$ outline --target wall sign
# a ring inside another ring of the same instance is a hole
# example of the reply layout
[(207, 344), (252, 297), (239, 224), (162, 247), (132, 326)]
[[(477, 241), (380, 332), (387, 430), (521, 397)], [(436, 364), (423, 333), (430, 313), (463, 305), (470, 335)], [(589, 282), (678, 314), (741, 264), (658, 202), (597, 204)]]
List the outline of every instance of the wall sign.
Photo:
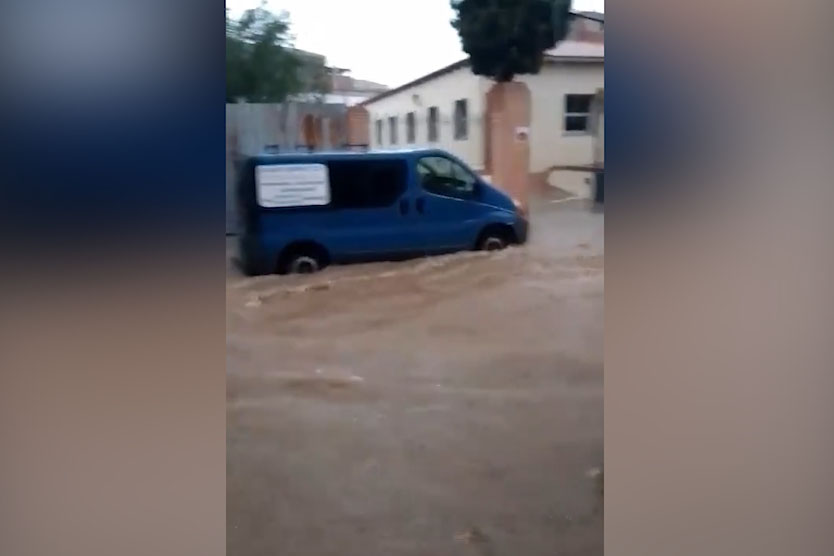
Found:
[(515, 139), (518, 141), (527, 141), (529, 134), (529, 127), (525, 126), (519, 126), (515, 128)]

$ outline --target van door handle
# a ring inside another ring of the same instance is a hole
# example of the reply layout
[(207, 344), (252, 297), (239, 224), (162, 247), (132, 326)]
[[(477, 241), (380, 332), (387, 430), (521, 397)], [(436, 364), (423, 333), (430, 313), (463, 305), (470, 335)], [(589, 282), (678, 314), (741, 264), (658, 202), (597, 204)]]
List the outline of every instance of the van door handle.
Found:
[(424, 212), (425, 199), (421, 197), (416, 200), (415, 205), (417, 212), (423, 214)]
[(409, 209), (409, 204), (408, 199), (401, 199), (399, 205), (400, 214), (405, 215), (408, 213)]

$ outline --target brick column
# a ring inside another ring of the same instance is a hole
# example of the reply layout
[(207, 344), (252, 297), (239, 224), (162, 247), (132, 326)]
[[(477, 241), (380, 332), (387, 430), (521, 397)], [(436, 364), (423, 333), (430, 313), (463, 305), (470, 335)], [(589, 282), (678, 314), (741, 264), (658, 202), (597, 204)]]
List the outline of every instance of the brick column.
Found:
[(520, 201), (524, 206), (528, 206), (529, 190), (529, 168), (530, 164), (529, 133), (531, 106), (530, 93), (525, 83), (512, 81), (507, 83), (495, 83), (487, 94), (487, 117), (489, 121), (487, 128), (489, 135), (485, 140), (490, 152), (487, 158), (492, 183)]
[(316, 150), (322, 148), (323, 144), (323, 124), (321, 115), (316, 115), (313, 120), (313, 146)]
[(370, 144), (370, 132), (369, 128), (370, 124), (370, 118), (368, 110), (361, 106), (353, 106), (347, 109), (346, 121), (347, 143), (352, 144)]
[(340, 149), (345, 141), (345, 137), (343, 135), (343, 123), (341, 115), (334, 115), (329, 122), (329, 134), (331, 147)]
[(308, 113), (301, 118), (299, 128), (299, 136), (297, 142), (298, 145), (302, 145), (306, 147), (311, 148), (315, 146), (315, 119), (313, 115)]

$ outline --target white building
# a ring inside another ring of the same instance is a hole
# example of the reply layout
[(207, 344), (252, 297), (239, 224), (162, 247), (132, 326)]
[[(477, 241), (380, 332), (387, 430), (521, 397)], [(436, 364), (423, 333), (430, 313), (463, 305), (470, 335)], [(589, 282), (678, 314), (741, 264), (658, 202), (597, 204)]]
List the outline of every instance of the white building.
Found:
[[(486, 94), (493, 84), (490, 79), (474, 75), (465, 59), (401, 86), (382, 93), (361, 103), (369, 112), (371, 147), (376, 148), (392, 148), (408, 146), (435, 146), (450, 151), (465, 160), (473, 169), (483, 170), (485, 157), (484, 126)], [(539, 74), (516, 76), (516, 80), (526, 83), (531, 93), (530, 158), (530, 173), (541, 173), (560, 166), (590, 166), (593, 162), (593, 141), (588, 124), (591, 102), (595, 93), (604, 86), (604, 45), (600, 43), (572, 41), (564, 41), (545, 53), (545, 62)]]
[(306, 102), (320, 102), (326, 104), (340, 104), (351, 106), (358, 104), (382, 93), (390, 89), (385, 85), (366, 80), (355, 79), (347, 74), (347, 70), (337, 70), (342, 73), (333, 72), (330, 76), (330, 90), (326, 93), (305, 93), (294, 95), (291, 100)]
[(324, 55), (298, 49), (291, 49), (306, 65), (300, 72), (304, 92), (291, 96), (290, 100), (300, 102), (315, 102), (327, 104), (342, 104), (348, 106), (352, 106), (375, 96), (389, 89), (387, 85), (351, 77), (349, 69), (327, 65)]

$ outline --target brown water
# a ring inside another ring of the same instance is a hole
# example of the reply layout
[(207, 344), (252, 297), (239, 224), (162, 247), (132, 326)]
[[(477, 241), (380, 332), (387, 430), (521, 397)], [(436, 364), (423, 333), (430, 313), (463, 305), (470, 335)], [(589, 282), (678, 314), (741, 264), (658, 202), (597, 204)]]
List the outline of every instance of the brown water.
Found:
[(603, 422), (603, 217), (578, 204), (544, 204), (534, 212), (531, 244), (497, 253), (467, 253), (407, 262), (334, 267), (312, 276), (244, 278), (231, 273), (227, 282), (227, 497), (228, 553), (236, 555), (283, 555), (602, 554), (601, 499), (588, 471), (601, 467)]

